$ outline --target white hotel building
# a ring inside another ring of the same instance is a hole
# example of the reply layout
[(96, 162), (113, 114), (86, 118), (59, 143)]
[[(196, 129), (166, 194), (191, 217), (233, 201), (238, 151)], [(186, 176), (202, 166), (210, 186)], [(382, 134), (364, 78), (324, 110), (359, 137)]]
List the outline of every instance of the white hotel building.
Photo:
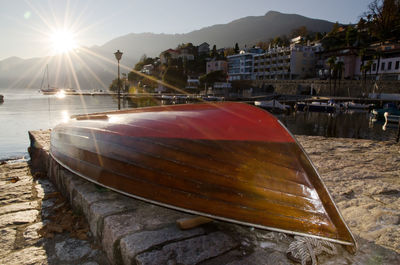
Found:
[(229, 81), (240, 80), (252, 80), (285, 79), (294, 79), (312, 77), (316, 75), (315, 67), (317, 59), (315, 55), (316, 52), (323, 48), (319, 45), (310, 46), (310, 45), (305, 46), (297, 44), (293, 44), (288, 47), (278, 47), (272, 48), (260, 54), (254, 53), (244, 53), (228, 56), (228, 77)]

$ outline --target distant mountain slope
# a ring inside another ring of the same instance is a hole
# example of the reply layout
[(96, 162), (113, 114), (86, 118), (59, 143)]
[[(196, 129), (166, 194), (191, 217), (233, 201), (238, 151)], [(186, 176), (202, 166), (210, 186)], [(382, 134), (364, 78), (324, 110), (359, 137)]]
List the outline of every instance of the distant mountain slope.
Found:
[[(169, 48), (175, 48), (178, 44), (192, 42), (195, 46), (207, 41), (211, 46), (215, 44), (218, 48), (227, 47), (233, 47), (236, 42), (242, 47), (253, 45), (260, 41), (266, 41), (277, 36), (288, 34), (293, 30), (301, 26), (306, 26), (308, 30), (316, 32), (329, 32), (334, 24), (328, 21), (313, 19), (294, 14), (283, 14), (275, 11), (271, 11), (262, 16), (254, 16), (238, 19), (228, 23), (207, 27), (184, 34), (172, 34), (134, 33), (116, 38), (100, 46), (95, 46), (91, 48), (87, 48), (87, 52), (80, 52), (70, 59), (60, 56), (44, 58), (21, 59), (17, 57), (11, 57), (0, 62), (0, 87), (26, 87), (39, 88), (44, 67), (48, 63), (53, 86), (78, 88), (78, 84), (83, 89), (104, 88), (108, 86), (116, 75), (116, 62), (113, 53), (118, 49), (124, 52), (121, 62), (122, 68), (121, 72), (128, 72), (143, 54), (154, 57), (158, 56), (160, 52)], [(71, 69), (71, 64), (75, 70), (75, 75)]]
[(328, 21), (308, 18), (300, 15), (292, 14), (285, 14), (274, 11), (270, 11), (263, 16), (254, 16), (242, 18), (231, 22), (227, 24), (223, 24), (207, 27), (185, 34), (154, 34), (150, 33), (130, 34), (114, 39), (101, 46), (102, 49), (111, 50), (121, 49), (135, 57), (139, 58), (145, 53), (149, 56), (157, 56), (160, 52), (169, 48), (174, 48), (181, 43), (192, 42), (195, 46), (205, 41), (212, 45), (216, 44), (218, 48), (227, 47), (233, 47), (236, 42), (242, 47), (245, 45), (253, 45), (260, 41), (266, 41), (277, 36), (290, 34), (292, 30), (302, 26), (306, 26), (308, 30), (316, 32), (328, 32), (332, 29), (333, 23)]

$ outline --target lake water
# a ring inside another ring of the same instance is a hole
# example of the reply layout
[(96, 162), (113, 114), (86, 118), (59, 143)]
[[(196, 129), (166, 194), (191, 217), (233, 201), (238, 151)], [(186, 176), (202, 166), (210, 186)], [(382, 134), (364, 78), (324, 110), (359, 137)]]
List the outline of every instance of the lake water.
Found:
[[(45, 96), (35, 91), (20, 90), (13, 92), (8, 90), (0, 89), (0, 94), (4, 94), (4, 103), (0, 103), (0, 159), (27, 157), (27, 148), (29, 145), (28, 131), (52, 128), (72, 115), (105, 111), (117, 109), (117, 100), (110, 96), (68, 96), (61, 98), (54, 95)], [(344, 137), (359, 138), (383, 140), (394, 139), (396, 134), (396, 128), (389, 128), (383, 132), (381, 123), (371, 123), (368, 113), (340, 114), (334, 115), (323, 113), (293, 113), (289, 115), (276, 115), (288, 128), (293, 134), (318, 135), (332, 137)], [(138, 101), (126, 101), (122, 102), (122, 108), (128, 108), (162, 104), (161, 102), (151, 99), (145, 99)]]

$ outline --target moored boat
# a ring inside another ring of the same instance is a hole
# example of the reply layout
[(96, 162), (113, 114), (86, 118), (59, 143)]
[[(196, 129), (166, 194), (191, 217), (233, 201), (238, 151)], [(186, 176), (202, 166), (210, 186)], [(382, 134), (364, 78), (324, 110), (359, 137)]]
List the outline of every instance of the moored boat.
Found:
[(364, 104), (352, 102), (344, 102), (343, 104), (346, 109), (350, 109), (363, 110), (368, 110), (372, 108), (373, 106), (373, 104)]
[(58, 125), (52, 130), (50, 153), (60, 164), (83, 178), (129, 196), (160, 205), (217, 219), (260, 228), (323, 239), (349, 246), (354, 251), (356, 247), (355, 241), (316, 170), (301, 147), (287, 129), (274, 117), (265, 111), (246, 104), (226, 102), (221, 103), (192, 104), (154, 107), (114, 112), (99, 113), (92, 115), (75, 116), (71, 121)]
[(0, 95), (0, 103), (4, 102), (4, 96), (2, 95)]
[(301, 111), (321, 112), (333, 113), (341, 110), (341, 105), (337, 104), (332, 101), (326, 102), (319, 102), (315, 101), (317, 102), (306, 103), (304, 102), (300, 102), (296, 103), (295, 108), (296, 110)]
[(255, 106), (263, 108), (268, 110), (277, 111), (275, 110), (282, 111), (286, 111), (290, 110), (290, 106), (285, 104), (283, 104), (276, 100), (270, 100), (268, 101), (255, 101), (254, 104)]
[[(54, 95), (60, 92), (60, 89), (54, 87), (50, 87), (49, 78), (48, 64), (47, 66), (46, 64), (46, 68), (43, 77), (40, 90), (39, 91), (44, 95)], [(44, 88), (44, 81), (47, 76), (47, 88)]]

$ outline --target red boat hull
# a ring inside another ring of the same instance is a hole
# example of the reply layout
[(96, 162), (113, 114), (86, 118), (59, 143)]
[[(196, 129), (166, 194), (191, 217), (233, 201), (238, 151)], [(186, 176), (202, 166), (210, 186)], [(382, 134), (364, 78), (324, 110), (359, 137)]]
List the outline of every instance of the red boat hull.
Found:
[(322, 238), (355, 247), (355, 241), (315, 169), (302, 149), (288, 131), (270, 114), (257, 108), (241, 103), (180, 105), (148, 108), (77, 117), (72, 121), (58, 126), (52, 131), (51, 154), (62, 165), (86, 179), (139, 199), (176, 209), (242, 224), (279, 231)]

